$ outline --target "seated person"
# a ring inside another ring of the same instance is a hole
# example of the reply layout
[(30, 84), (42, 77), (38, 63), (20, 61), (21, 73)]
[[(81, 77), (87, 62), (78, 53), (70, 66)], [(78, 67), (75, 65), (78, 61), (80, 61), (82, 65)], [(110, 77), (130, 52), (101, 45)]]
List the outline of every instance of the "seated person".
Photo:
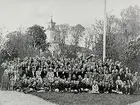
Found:
[(64, 92), (65, 90), (65, 83), (66, 79), (64, 78), (60, 78), (59, 83), (59, 88), (58, 86), (59, 90), (59, 91)]
[(124, 94), (128, 94), (129, 90), (129, 85), (128, 87), (127, 81), (123, 81), (122, 93)]
[(13, 89), (14, 87), (14, 90), (16, 90), (22, 91), (23, 82), (24, 81), (20, 79), (19, 81), (15, 82)]
[(90, 90), (91, 89), (91, 85), (90, 84), (89, 79), (85, 73), (85, 75), (83, 79), (82, 78), (83, 88), (85, 90)]
[(70, 78), (66, 78), (68, 79), (65, 81), (66, 87), (66, 89), (69, 93), (70, 89)]
[(31, 86), (35, 91), (36, 85), (37, 83), (35, 77), (32, 82)]
[(47, 78), (50, 85), (50, 90), (51, 90), (53, 82), (54, 82), (54, 73), (52, 68), (49, 68), (48, 73), (47, 72), (46, 78)]
[(131, 94), (132, 87), (131, 82), (132, 81), (128, 80), (126, 81), (127, 89), (127, 93), (128, 95)]
[(94, 79), (92, 86), (92, 91), (91, 89), (90, 93), (99, 93), (99, 89), (98, 84)]
[(116, 82), (116, 89), (117, 93), (120, 93), (122, 91), (123, 83), (121, 79), (120, 80), (120, 76), (118, 76)]
[(25, 90), (28, 86), (29, 85), (28, 82), (29, 77), (25, 78), (22, 80), (22, 89)]
[(36, 81), (36, 89), (37, 91), (42, 89), (42, 81), (38, 78)]
[(98, 82), (99, 92), (102, 93), (104, 92), (104, 84), (103, 80), (104, 78), (104, 74), (102, 74), (101, 71), (99, 75)]
[(28, 82), (28, 86), (24, 91), (24, 93), (28, 93), (33, 91), (36, 90), (36, 83), (35, 81), (34, 83), (35, 79), (30, 77), (27, 82)]
[(107, 93), (111, 93), (112, 89), (112, 78), (111, 73), (110, 75), (107, 69), (105, 72), (103, 82), (104, 80), (104, 92)]
[(78, 88), (78, 83), (79, 83), (75, 74), (73, 74), (71, 80), (71, 91), (77, 92)]
[(54, 81), (52, 85), (52, 87), (55, 91), (55, 89), (58, 89), (59, 92), (59, 90), (60, 78), (61, 77), (56, 77), (55, 76)]
[(45, 90), (49, 91), (51, 83), (50, 85), (50, 83), (47, 77), (45, 77), (44, 79), (43, 77), (43, 82), (42, 87), (46, 89)]
[(81, 75), (78, 75), (78, 83), (79, 81), (78, 87), (78, 91), (82, 92), (84, 87), (84, 85), (82, 81), (82, 79), (83, 79)]

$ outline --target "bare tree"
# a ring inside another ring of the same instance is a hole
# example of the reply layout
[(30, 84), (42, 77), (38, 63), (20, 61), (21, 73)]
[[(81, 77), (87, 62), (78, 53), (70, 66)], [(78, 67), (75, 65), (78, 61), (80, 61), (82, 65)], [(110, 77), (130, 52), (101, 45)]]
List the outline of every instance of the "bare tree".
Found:
[(92, 49), (92, 51), (95, 43), (95, 37), (94, 32), (92, 28), (86, 28), (85, 31), (85, 48), (90, 49)]
[(129, 7), (123, 10), (122, 10), (121, 14), (121, 18), (120, 25), (122, 30), (121, 31), (125, 38), (127, 39), (126, 42), (130, 42), (132, 40), (136, 40), (137, 38), (140, 34), (140, 8), (137, 6), (129, 6)]
[(58, 43), (62, 44), (66, 44), (66, 40), (68, 37), (68, 35), (70, 27), (68, 24), (62, 24), (55, 26), (56, 29), (59, 33)]
[[(107, 29), (106, 42), (106, 48), (107, 58), (118, 59), (118, 54), (117, 49), (118, 49), (117, 45), (119, 42), (119, 40), (117, 39), (119, 30), (118, 19), (113, 15), (108, 14), (107, 17), (107, 27), (106, 25)], [(102, 57), (103, 45), (103, 20), (99, 20), (98, 22), (96, 19), (96, 23), (93, 25), (94, 35), (96, 36), (97, 40), (95, 48), (96, 48), (96, 55), (100, 58)]]

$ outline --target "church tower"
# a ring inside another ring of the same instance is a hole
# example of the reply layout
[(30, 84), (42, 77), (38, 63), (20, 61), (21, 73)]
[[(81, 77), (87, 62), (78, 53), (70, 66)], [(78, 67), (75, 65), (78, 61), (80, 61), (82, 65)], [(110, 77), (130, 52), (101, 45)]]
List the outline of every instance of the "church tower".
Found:
[(48, 21), (47, 23), (46, 36), (47, 34), (46, 42), (50, 44), (50, 45), (49, 49), (53, 56), (57, 54), (54, 53), (59, 53), (59, 46), (57, 42), (57, 40), (58, 36), (57, 38), (58, 33), (57, 35), (58, 32), (55, 28), (56, 23), (54, 22), (52, 17), (51, 15), (51, 19), (49, 23)]
[(47, 30), (46, 31), (47, 37), (46, 41), (50, 43), (54, 42), (55, 30), (55, 24), (57, 23), (53, 22), (52, 15), (51, 18), (50, 22), (47, 22)]

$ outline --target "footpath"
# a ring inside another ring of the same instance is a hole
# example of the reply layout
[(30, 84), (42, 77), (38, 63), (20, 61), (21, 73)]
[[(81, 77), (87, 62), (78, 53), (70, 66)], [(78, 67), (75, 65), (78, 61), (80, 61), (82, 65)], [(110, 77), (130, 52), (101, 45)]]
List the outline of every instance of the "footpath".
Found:
[(56, 104), (46, 101), (36, 96), (34, 96), (30, 94), (26, 94), (14, 91), (0, 91), (0, 105), (56, 105)]
[(140, 105), (140, 101), (130, 104), (127, 105)]

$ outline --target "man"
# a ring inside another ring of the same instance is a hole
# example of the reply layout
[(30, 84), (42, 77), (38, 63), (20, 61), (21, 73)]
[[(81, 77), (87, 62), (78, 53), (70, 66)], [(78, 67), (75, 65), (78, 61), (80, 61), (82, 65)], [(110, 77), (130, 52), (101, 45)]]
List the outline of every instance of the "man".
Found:
[(46, 67), (43, 67), (43, 70), (41, 72), (41, 76), (42, 80), (47, 74), (47, 70)]
[(75, 74), (73, 74), (71, 78), (71, 92), (77, 92), (78, 88), (78, 80)]
[(99, 76), (99, 75), (96, 71), (96, 69), (93, 70), (92, 78), (93, 82), (94, 80), (97, 81)]
[(50, 85), (50, 90), (52, 90), (52, 85), (54, 81), (54, 73), (52, 68), (49, 68), (46, 76)]
[(105, 88), (104, 89), (106, 90), (103, 90), (107, 93), (111, 93), (112, 91), (112, 78), (111, 74), (108, 73), (108, 70), (106, 70), (104, 76), (104, 81), (103, 79), (104, 83)]
[(98, 82), (99, 92), (102, 93), (104, 93), (104, 83), (103, 81), (104, 77), (104, 73), (103, 75), (101, 70), (99, 71)]
[(82, 80), (83, 89), (86, 90), (92, 89), (91, 88), (91, 87), (89, 79), (87, 76), (87, 74), (85, 74), (84, 78)]

